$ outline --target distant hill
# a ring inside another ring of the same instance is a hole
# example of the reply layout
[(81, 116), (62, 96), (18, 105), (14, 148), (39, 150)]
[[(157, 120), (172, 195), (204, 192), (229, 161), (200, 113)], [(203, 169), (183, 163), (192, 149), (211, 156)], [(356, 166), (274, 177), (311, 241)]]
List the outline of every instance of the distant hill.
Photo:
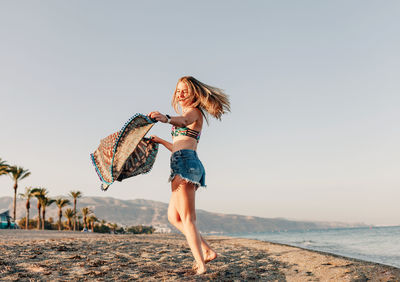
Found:
[[(167, 212), (168, 204), (156, 201), (140, 199), (132, 200), (122, 200), (109, 197), (83, 197), (78, 200), (78, 209), (84, 207), (88, 207), (95, 213), (98, 218), (124, 226), (139, 225), (149, 225), (169, 231), (175, 232), (175, 228), (170, 225), (167, 219)], [(266, 218), (229, 214), (214, 213), (201, 210), (197, 210), (197, 221), (200, 231), (206, 233), (233, 233), (266, 232), (271, 231), (320, 229), (344, 227), (354, 227), (367, 226), (364, 224), (353, 224), (333, 222), (325, 222), (295, 221), (282, 218)], [(0, 197), (0, 210), (9, 208), (12, 215), (12, 197)], [(25, 200), (17, 199), (17, 220), (25, 216)], [(46, 218), (50, 217), (57, 218), (57, 206), (54, 204), (46, 209)], [(33, 218), (37, 216), (36, 199), (31, 199), (30, 217)]]

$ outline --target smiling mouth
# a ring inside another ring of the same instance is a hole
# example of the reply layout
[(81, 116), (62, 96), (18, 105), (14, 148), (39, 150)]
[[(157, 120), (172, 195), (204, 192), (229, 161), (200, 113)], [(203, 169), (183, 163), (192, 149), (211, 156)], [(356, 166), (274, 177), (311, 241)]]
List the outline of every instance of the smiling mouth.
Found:
[(190, 97), (187, 97), (183, 98), (177, 100), (179, 101), (183, 101), (188, 99)]

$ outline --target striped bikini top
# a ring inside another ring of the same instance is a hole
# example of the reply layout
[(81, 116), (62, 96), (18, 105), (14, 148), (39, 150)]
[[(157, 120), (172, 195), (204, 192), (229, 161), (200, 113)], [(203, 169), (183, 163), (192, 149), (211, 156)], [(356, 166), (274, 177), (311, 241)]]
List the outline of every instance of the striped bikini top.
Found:
[(175, 137), (181, 135), (182, 135), (194, 138), (195, 139), (196, 139), (198, 143), (199, 141), (201, 133), (201, 132), (185, 127), (177, 127), (173, 126), (172, 128), (171, 135)]

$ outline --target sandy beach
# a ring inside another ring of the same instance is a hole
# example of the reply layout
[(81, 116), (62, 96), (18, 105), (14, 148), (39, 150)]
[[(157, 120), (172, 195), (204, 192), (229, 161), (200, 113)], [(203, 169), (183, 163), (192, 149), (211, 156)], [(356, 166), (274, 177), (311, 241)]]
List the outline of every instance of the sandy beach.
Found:
[(219, 253), (219, 257), (208, 264), (208, 272), (202, 276), (195, 275), (192, 269), (193, 259), (184, 237), (176, 234), (130, 235), (110, 235), (87, 233), (46, 231), (0, 230), (0, 281), (39, 281), (94, 280), (98, 281), (117, 280), (161, 281), (209, 281), (213, 280), (234, 281), (260, 280), (267, 281), (400, 281), (400, 269), (396, 268), (288, 246), (254, 240), (215, 236), (206, 237), (214, 249)]

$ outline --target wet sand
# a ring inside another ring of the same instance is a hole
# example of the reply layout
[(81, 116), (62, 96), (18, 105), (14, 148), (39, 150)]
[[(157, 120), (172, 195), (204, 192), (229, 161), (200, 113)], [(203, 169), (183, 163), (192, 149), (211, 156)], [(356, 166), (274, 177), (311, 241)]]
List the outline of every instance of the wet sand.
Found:
[(208, 264), (208, 273), (198, 276), (192, 271), (193, 259), (184, 237), (176, 234), (130, 235), (119, 235), (49, 231), (0, 230), (0, 281), (39, 281), (94, 280), (98, 281), (119, 280), (162, 281), (244, 281), (252, 280), (273, 281), (400, 281), (400, 269), (396, 268), (294, 247), (254, 240), (215, 236), (206, 237), (211, 245), (218, 253), (219, 257)]

